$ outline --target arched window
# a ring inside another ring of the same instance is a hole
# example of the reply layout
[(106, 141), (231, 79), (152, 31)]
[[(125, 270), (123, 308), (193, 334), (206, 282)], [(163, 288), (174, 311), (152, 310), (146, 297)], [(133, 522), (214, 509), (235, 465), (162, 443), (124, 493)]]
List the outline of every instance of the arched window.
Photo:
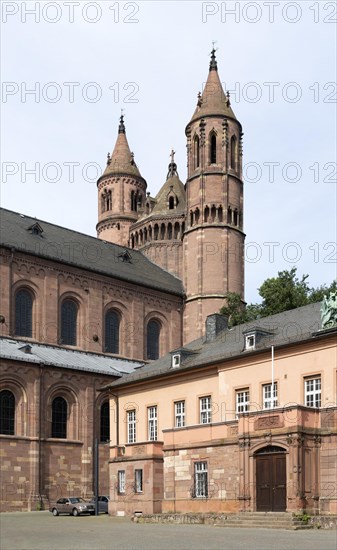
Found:
[(217, 155), (216, 154), (216, 136), (213, 132), (211, 135), (210, 142), (210, 164), (216, 164)]
[(160, 234), (160, 238), (161, 240), (165, 240), (166, 231), (166, 227), (164, 223), (162, 223), (161, 226)]
[(237, 141), (235, 136), (232, 136), (231, 139), (231, 166), (232, 170), (236, 170), (237, 149)]
[(104, 348), (106, 352), (110, 353), (114, 353), (119, 354), (119, 339), (120, 319), (118, 314), (113, 310), (109, 310), (105, 316), (105, 344)]
[(223, 209), (221, 205), (218, 209), (218, 218), (220, 223), (223, 222)]
[(14, 435), (15, 431), (15, 399), (14, 395), (10, 390), (4, 390), (0, 392), (0, 434), (10, 435)]
[(200, 164), (200, 148), (199, 137), (197, 136), (195, 136), (194, 141), (194, 149), (193, 153), (194, 159), (194, 169), (198, 168)]
[(147, 325), (147, 359), (155, 360), (159, 358), (159, 349), (160, 329), (160, 325), (158, 321), (154, 320), (150, 320)]
[(76, 345), (77, 341), (77, 322), (78, 306), (73, 300), (69, 299), (65, 299), (62, 303), (61, 308), (61, 343), (67, 345)]
[(55, 438), (59, 438), (66, 439), (67, 437), (67, 420), (68, 408), (66, 400), (62, 397), (59, 396), (54, 399), (52, 403), (52, 424), (51, 437)]
[(169, 198), (169, 209), (174, 209), (174, 198), (175, 197), (171, 196)]
[(210, 207), (206, 206), (204, 212), (204, 222), (208, 222), (209, 220), (209, 208)]
[(200, 216), (200, 212), (199, 208), (196, 208), (195, 213), (195, 223), (198, 224), (199, 224)]
[(15, 335), (18, 336), (32, 337), (32, 319), (33, 301), (33, 297), (31, 293), (26, 289), (21, 289), (16, 292), (15, 297)]
[(154, 229), (154, 240), (158, 240), (159, 234), (159, 228), (158, 224), (155, 224)]
[(100, 411), (100, 441), (102, 442), (106, 442), (110, 440), (110, 417), (109, 402), (107, 401), (102, 404)]
[(172, 239), (172, 235), (173, 231), (172, 224), (170, 223), (168, 223), (167, 230), (167, 236), (168, 240), (171, 240)]

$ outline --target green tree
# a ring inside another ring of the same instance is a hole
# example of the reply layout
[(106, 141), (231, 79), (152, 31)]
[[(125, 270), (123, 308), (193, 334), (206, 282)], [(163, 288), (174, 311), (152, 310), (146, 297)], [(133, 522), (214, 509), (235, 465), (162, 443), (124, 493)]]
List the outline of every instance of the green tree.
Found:
[(303, 275), (300, 280), (297, 276), (297, 268), (293, 267), (292, 269), (279, 272), (277, 277), (267, 279), (258, 290), (262, 300), (262, 304), (250, 304), (245, 307), (239, 294), (235, 293), (228, 293), (226, 296), (226, 305), (221, 308), (220, 312), (229, 317), (229, 325), (233, 326), (271, 315), (317, 302), (322, 301), (324, 296), (337, 291), (337, 282), (335, 279), (329, 286), (325, 285), (315, 288), (310, 288), (307, 281), (309, 275)]
[(307, 281), (309, 275), (303, 275), (301, 279), (296, 278), (296, 268), (294, 267), (289, 271), (286, 270), (278, 273), (278, 277), (268, 279), (263, 283), (259, 289), (259, 293), (263, 300), (262, 303), (262, 316), (266, 316), (297, 308), (309, 304), (309, 299), (308, 298), (310, 291)]

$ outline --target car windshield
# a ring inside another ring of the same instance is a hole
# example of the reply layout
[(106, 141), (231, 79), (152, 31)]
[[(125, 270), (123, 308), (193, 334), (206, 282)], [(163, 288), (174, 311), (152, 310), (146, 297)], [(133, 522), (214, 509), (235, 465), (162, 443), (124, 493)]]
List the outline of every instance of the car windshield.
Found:
[(85, 502), (83, 498), (77, 497), (72, 497), (69, 499), (72, 504), (76, 503), (80, 503)]

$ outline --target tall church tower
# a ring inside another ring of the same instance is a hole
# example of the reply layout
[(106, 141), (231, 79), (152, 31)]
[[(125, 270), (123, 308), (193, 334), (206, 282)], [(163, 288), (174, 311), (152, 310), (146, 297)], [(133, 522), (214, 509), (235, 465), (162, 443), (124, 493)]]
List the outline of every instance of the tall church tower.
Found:
[(129, 246), (129, 230), (133, 223), (138, 220), (139, 210), (145, 205), (147, 183), (141, 175), (135, 162), (133, 154), (130, 150), (127, 139), (123, 115), (121, 115), (117, 140), (111, 156), (108, 154), (106, 169), (97, 182), (98, 192), (98, 222), (96, 228), (98, 237), (104, 240), (118, 244), (122, 246)]
[(230, 104), (229, 94), (225, 95), (219, 77), (214, 48), (211, 57), (208, 77), (203, 93), (198, 95), (197, 106), (191, 120), (186, 128), (188, 164), (188, 175), (186, 185), (186, 229), (183, 237), (184, 281), (186, 300), (184, 316), (184, 343), (203, 335), (206, 317), (220, 309), (224, 304), (227, 292), (237, 292), (244, 300), (244, 251), (243, 210), (242, 153), (242, 126), (236, 118)]

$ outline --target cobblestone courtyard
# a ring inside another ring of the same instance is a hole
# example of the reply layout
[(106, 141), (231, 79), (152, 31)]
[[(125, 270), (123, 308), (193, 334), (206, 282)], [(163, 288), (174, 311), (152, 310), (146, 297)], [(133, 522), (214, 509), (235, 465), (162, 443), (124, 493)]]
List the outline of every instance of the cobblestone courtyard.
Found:
[(87, 549), (94, 550), (117, 549), (121, 550), (144, 549), (148, 550), (185, 549), (202, 550), (215, 549), (238, 550), (315, 550), (336, 550), (337, 531), (316, 530), (296, 531), (257, 529), (235, 529), (198, 525), (169, 525), (135, 524), (124, 518), (112, 518), (102, 514), (98, 517), (82, 516), (76, 518), (67, 516), (54, 517), (48, 512), (33, 513), (6, 513), (0, 515), (1, 538), (0, 545), (2, 550), (60, 550)]

